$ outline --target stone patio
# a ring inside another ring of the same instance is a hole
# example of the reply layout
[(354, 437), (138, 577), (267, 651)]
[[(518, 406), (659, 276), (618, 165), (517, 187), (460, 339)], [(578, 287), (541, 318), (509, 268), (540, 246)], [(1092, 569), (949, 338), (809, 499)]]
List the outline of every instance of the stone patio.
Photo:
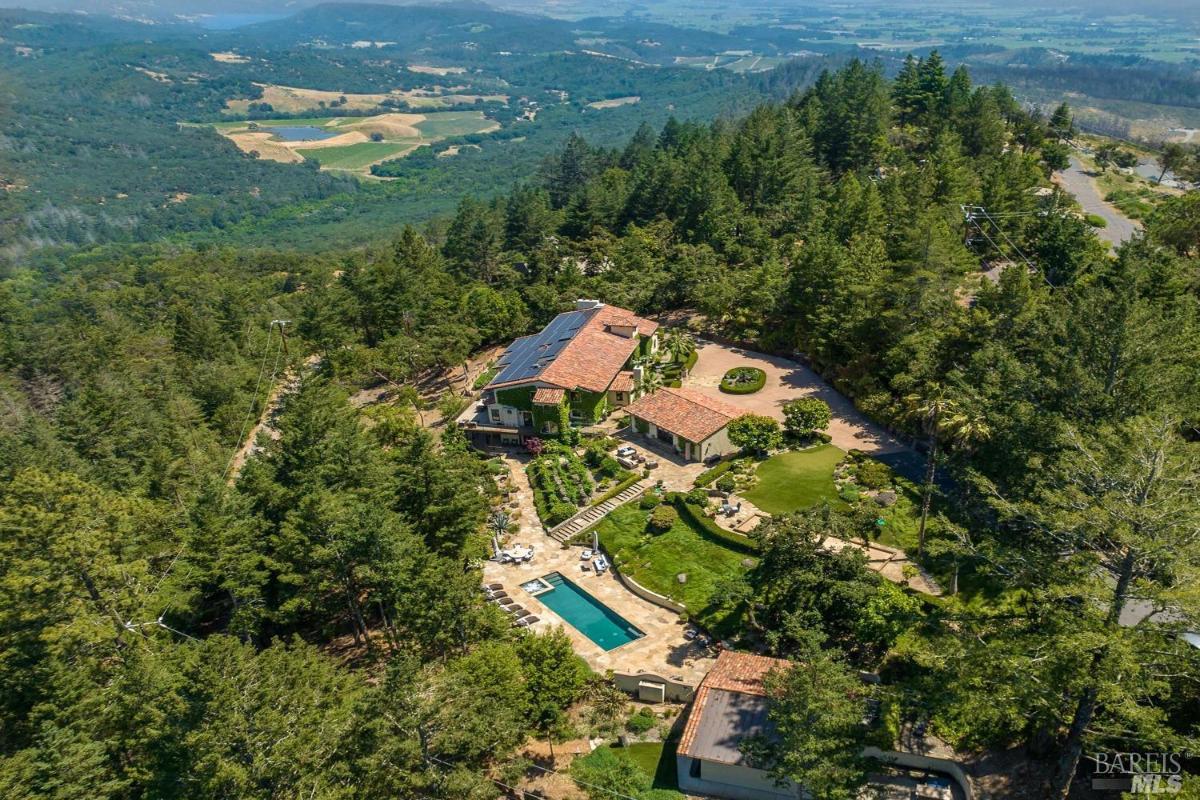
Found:
[[(715, 662), (715, 654), (683, 637), (684, 629), (676, 613), (643, 600), (624, 587), (611, 570), (601, 575), (581, 570), (580, 547), (565, 548), (545, 533), (533, 509), (532, 494), (524, 469), (527, 457), (503, 456), (511, 471), (510, 481), (521, 513), (518, 524), (513, 524), (507, 543), (533, 546), (535, 553), (531, 562), (519, 565), (484, 562), (483, 583), (501, 582), (510, 597), (541, 620), (532, 627), (537, 632), (560, 626), (571, 639), (575, 650), (593, 669), (602, 674), (609, 670), (632, 675), (647, 672), (696, 686)], [(520, 584), (552, 572), (559, 572), (645, 633), (643, 637), (606, 652), (521, 588)], [(664, 469), (666, 463), (659, 459), (662, 465), (652, 476)]]

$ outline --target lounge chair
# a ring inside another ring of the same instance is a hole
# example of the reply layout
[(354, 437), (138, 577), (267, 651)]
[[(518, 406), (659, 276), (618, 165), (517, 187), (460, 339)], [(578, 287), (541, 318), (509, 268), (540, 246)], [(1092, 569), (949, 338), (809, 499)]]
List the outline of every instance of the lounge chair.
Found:
[(593, 551), (590, 549), (584, 549), (581, 554), (581, 560), (586, 561), (590, 561), (593, 556)]
[(540, 621), (540, 618), (534, 615), (530, 615), (520, 620), (527, 625), (531, 625), (535, 623)]
[(515, 605), (514, 606), (510, 606), (505, 609), (507, 612), (511, 614), (517, 619), (529, 615), (528, 611), (522, 607)]
[(513, 599), (506, 596), (502, 598), (493, 598), (493, 602), (495, 602), (500, 605), (504, 607), (511, 607), (517, 602)]
[(495, 582), (486, 585), (486, 589), (494, 591), (502, 590), (504, 587), (503, 583)]
[(499, 599), (509, 597), (509, 594), (505, 591), (502, 590), (498, 591), (489, 592), (489, 597), (492, 599)]
[(604, 555), (600, 555), (593, 559), (593, 565), (597, 573), (603, 573), (610, 567)]
[(513, 627), (518, 627), (522, 628), (530, 626), (529, 617), (525, 617), (525, 618), (517, 620), (512, 623)]

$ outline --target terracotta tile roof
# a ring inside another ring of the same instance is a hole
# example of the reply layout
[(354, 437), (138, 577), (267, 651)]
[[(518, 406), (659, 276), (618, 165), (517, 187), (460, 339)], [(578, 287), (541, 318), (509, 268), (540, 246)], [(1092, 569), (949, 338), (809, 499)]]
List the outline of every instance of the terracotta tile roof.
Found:
[(639, 335), (650, 336), (660, 327), (653, 321), (638, 317), (628, 310), (613, 306), (602, 305), (594, 309), (566, 313), (574, 315), (588, 313), (587, 320), (572, 337), (543, 368), (513, 380), (492, 382), (490, 388), (517, 385), (535, 380), (568, 390), (581, 389), (593, 392), (605, 392), (635, 351), (639, 341), (637, 337), (628, 338), (608, 331), (605, 327), (620, 319), (622, 325), (635, 326)]
[(545, 405), (558, 405), (562, 403), (566, 394), (564, 389), (558, 388), (540, 387), (533, 394), (532, 401), (534, 404)]
[[(722, 650), (712, 669), (704, 679), (697, 691), (678, 748), (678, 753), (690, 757), (711, 756), (713, 749), (707, 739), (714, 738), (703, 734), (706, 729), (734, 724), (740, 719), (756, 718), (755, 725), (760, 727), (766, 719), (758, 719), (766, 709), (753, 702), (755, 714), (746, 714), (747, 708), (738, 713), (728, 714), (729, 707), (738, 705), (736, 698), (730, 698), (729, 694), (765, 698), (766, 692), (763, 683), (766, 675), (774, 669), (786, 669), (791, 665), (787, 660)], [(739, 731), (733, 730), (723, 737), (728, 739), (739, 738)], [(706, 709), (710, 710), (712, 719), (705, 720)], [(750, 731), (740, 731), (741, 736), (749, 735)], [(722, 758), (731, 764), (738, 761)]]
[(620, 371), (610, 386), (610, 390), (620, 392), (633, 392), (635, 387), (633, 371)]
[(614, 316), (606, 321), (606, 325), (621, 327), (636, 327), (640, 329), (641, 320), (639, 318), (630, 316)]
[(764, 681), (768, 673), (774, 669), (785, 669), (791, 665), (788, 660), (725, 650), (720, 653), (715, 665), (706, 676), (701, 685), (709, 688), (748, 694), (766, 695)]
[(718, 432), (732, 420), (752, 412), (709, 396), (693, 389), (677, 388), (664, 388), (653, 394), (643, 396), (626, 408), (627, 412), (692, 442), (698, 443)]

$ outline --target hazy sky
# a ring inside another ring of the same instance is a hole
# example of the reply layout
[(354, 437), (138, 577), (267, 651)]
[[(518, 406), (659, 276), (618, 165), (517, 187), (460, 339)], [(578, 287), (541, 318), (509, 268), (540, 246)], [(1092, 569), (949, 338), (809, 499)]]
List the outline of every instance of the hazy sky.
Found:
[[(305, 7), (337, 0), (0, 0), (0, 7), (20, 7), (46, 11), (83, 11), (124, 16), (162, 18), (176, 15), (215, 14), (286, 14)], [(556, 16), (619, 15), (632, 8), (652, 13), (658, 9), (675, 11), (670, 16), (678, 21), (680, 11), (690, 7), (686, 0), (489, 0), (488, 4), (495, 7), (545, 13)], [(976, 0), (982, 4), (1055, 8), (1074, 6), (1095, 11), (1115, 11), (1128, 14), (1131, 8), (1127, 0), (1024, 0)], [(1140, 0), (1136, 5), (1136, 12), (1147, 14), (1161, 13), (1195, 19), (1200, 17), (1200, 0)], [(756, 7), (762, 10), (800, 5), (819, 8), (826, 5), (832, 8), (845, 4), (848, 0), (729, 0), (727, 7), (743, 11)], [(937, 5), (938, 0), (860, 0), (865, 5), (901, 7), (907, 4)], [(394, 5), (435, 4), (440, 0), (349, 0), (353, 2), (380, 2)], [(720, 0), (707, 0), (701, 4), (706, 16), (721, 5)], [(962, 0), (954, 3), (961, 8)]]

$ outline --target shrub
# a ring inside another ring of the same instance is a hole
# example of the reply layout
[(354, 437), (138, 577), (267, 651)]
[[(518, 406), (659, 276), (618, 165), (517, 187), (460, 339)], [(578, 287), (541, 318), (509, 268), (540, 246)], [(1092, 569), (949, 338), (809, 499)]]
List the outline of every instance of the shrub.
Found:
[(675, 507), (668, 505), (657, 505), (650, 514), (649, 527), (654, 532), (662, 533), (670, 530), (679, 519), (679, 514)]
[(1102, 229), (1107, 227), (1107, 221), (1099, 215), (1092, 213), (1087, 213), (1084, 218), (1087, 224), (1095, 228)]
[(643, 708), (636, 713), (630, 716), (626, 723), (626, 728), (631, 732), (637, 734), (645, 734), (657, 725), (657, 718), (651, 709)]
[(720, 492), (730, 493), (736, 491), (736, 480), (731, 476), (725, 475), (716, 480), (716, 487)]
[(875, 490), (883, 489), (891, 485), (892, 473), (889, 467), (881, 462), (871, 459), (867, 459), (859, 463), (856, 472), (856, 480), (864, 488)]
[(746, 414), (730, 422), (727, 429), (730, 442), (737, 446), (763, 455), (782, 444), (782, 435), (779, 424), (773, 418), (754, 414)]
[(846, 485), (839, 493), (840, 498), (848, 503), (856, 503), (860, 498), (860, 494), (857, 488), (852, 485)]
[(634, 472), (622, 472), (618, 477), (620, 478), (617, 484), (592, 501), (591, 505), (598, 505), (616, 496), (640, 480), (640, 476)]
[(786, 403), (783, 407), (785, 419), (785, 427), (788, 432), (797, 436), (806, 436), (827, 428), (831, 420), (831, 412), (827, 403), (815, 397), (801, 397)]
[(738, 367), (728, 371), (723, 378), (719, 387), (722, 392), (733, 394), (749, 394), (761, 390), (765, 384), (766, 376), (763, 370), (752, 367)]
[(707, 491), (701, 488), (697, 488), (688, 492), (685, 496), (685, 502), (702, 507), (707, 505), (708, 499), (708, 495)]
[(639, 507), (643, 510), (649, 511), (654, 509), (660, 505), (662, 501), (658, 494), (653, 492), (647, 492), (639, 499)]
[(701, 487), (706, 486), (710, 484), (734, 466), (734, 461), (724, 461), (699, 474), (694, 482), (694, 486)]
[(541, 454), (545, 447), (544, 443), (540, 438), (534, 437), (528, 437), (525, 441), (525, 448), (528, 453), (536, 456)]
[(585, 449), (584, 460), (587, 465), (594, 469), (600, 467), (606, 456), (605, 451), (596, 443), (592, 443)]
[(621, 472), (621, 466), (613, 457), (604, 456), (598, 466), (598, 472), (605, 477), (613, 477)]
[(576, 510), (575, 506), (569, 503), (563, 502), (556, 502), (550, 505), (548, 512), (549, 516), (548, 523), (552, 525), (556, 525), (568, 519), (573, 516)]

